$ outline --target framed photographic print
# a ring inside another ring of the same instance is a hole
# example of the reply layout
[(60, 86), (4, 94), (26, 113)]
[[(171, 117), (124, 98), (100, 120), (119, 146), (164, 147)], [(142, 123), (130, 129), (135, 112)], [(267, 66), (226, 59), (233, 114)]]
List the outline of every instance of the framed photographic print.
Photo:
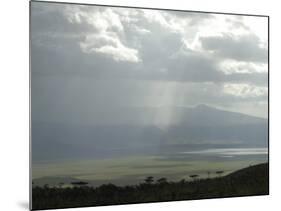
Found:
[(269, 88), (268, 84), (269, 72), (269, 17), (264, 15), (235, 14), (117, 6), (30, 1), (30, 66), (31, 120), (30, 185), (31, 209), (35, 210), (143, 203), (263, 195), (269, 195), (269, 146), (268, 118)]

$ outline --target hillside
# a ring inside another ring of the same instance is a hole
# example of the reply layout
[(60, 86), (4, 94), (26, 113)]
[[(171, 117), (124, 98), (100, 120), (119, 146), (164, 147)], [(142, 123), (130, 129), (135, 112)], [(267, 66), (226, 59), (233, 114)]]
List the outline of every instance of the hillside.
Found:
[(239, 170), (226, 176), (209, 179), (199, 179), (191, 181), (182, 180), (177, 182), (170, 182), (163, 178), (158, 178), (155, 182), (153, 177), (147, 177), (144, 183), (133, 186), (126, 186), (122, 187), (111, 184), (105, 184), (98, 187), (93, 187), (83, 186), (71, 188), (64, 188), (34, 187), (32, 190), (32, 210), (42, 209), (95, 206), (138, 203), (168, 201), (199, 199), (225, 197), (231, 197), (257, 195), (265, 195), (269, 194), (269, 186), (268, 163), (265, 163)]
[(268, 193), (269, 168), (268, 162), (264, 164), (261, 164), (253, 166), (243, 169), (237, 171), (226, 176), (225, 179), (230, 181), (235, 184), (240, 191), (241, 193), (250, 194), (249, 190), (252, 191), (256, 192), (258, 194)]

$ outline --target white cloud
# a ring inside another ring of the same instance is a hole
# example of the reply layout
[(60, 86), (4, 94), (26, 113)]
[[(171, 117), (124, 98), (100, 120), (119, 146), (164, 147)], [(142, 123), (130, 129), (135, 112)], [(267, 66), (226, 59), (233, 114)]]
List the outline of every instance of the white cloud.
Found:
[(97, 7), (89, 7), (92, 9), (88, 9), (90, 8), (86, 6), (78, 6), (76, 7), (70, 6), (65, 10), (65, 14), (69, 22), (78, 24), (82, 24), (86, 23), (93, 26), (93, 27), (99, 31), (105, 31), (115, 29), (113, 30), (119, 31), (123, 31), (123, 27), (122, 23), (118, 14), (114, 12), (111, 8), (107, 8), (104, 10), (99, 10), (95, 8)]
[(93, 49), (97, 52), (98, 52), (110, 55), (112, 56), (114, 60), (119, 61), (135, 62), (139, 62), (140, 61), (137, 55), (137, 51), (134, 49), (126, 48), (126, 47), (122, 45), (118, 45), (117, 47), (109, 46), (102, 46), (101, 48)]
[(139, 27), (140, 26), (134, 25), (133, 24), (132, 28), (135, 29), (136, 32), (142, 35), (148, 34), (152, 32), (151, 31), (147, 29)]
[(162, 27), (164, 29), (169, 30), (170, 33), (184, 33), (185, 30), (183, 26), (189, 23), (183, 20), (179, 19), (178, 19), (171, 15), (170, 13), (161, 11), (153, 10), (143, 10), (143, 18), (144, 18), (150, 23), (155, 23)]
[(86, 32), (86, 35), (80, 34), (85, 37), (84, 40), (79, 43), (82, 52), (89, 54), (94, 52), (97, 53), (112, 57), (117, 62), (121, 61), (132, 62), (141, 62), (138, 54), (138, 50), (129, 47), (124, 44), (121, 40), (122, 33), (124, 30), (123, 24), (120, 15), (114, 11), (116, 10), (110, 8), (106, 8), (103, 10), (97, 9), (96, 7), (92, 7), (90, 10), (86, 7), (81, 6), (79, 7), (69, 7), (66, 13), (68, 18), (69, 22), (81, 25), (83, 24), (87, 24), (92, 26), (94, 30), (91, 32)]
[(248, 62), (225, 59), (219, 63), (219, 69), (226, 74), (243, 73), (267, 73), (268, 71), (268, 69), (267, 64), (261, 63)]
[(267, 96), (268, 92), (268, 91), (267, 87), (259, 87), (246, 84), (224, 84), (223, 88), (223, 92), (226, 94), (232, 95), (244, 98), (254, 97)]
[(115, 61), (140, 62), (139, 56), (138, 55), (138, 51), (132, 48), (129, 48), (122, 44), (117, 35), (113, 33), (105, 33), (101, 34), (93, 35), (86, 36), (86, 39), (84, 41), (80, 42), (80, 46), (83, 52), (86, 53), (90, 53), (95, 52), (107, 55), (107, 56), (111, 56)]
[[(249, 37), (254, 34), (257, 38), (259, 42), (257, 44), (259, 48), (267, 48), (267, 19), (263, 17), (257, 17), (229, 15), (216, 14), (211, 16), (214, 18), (209, 18), (193, 26), (188, 25), (188, 27), (184, 27), (185, 31), (183, 32), (186, 45), (190, 49), (203, 52), (200, 39), (212, 37), (222, 37), (226, 35), (233, 37)], [(185, 26), (183, 23), (181, 27)]]

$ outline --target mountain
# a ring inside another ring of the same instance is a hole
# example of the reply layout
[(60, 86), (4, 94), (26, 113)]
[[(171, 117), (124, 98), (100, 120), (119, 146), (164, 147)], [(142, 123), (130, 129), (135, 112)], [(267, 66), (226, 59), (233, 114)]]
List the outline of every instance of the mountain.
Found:
[(114, 155), (143, 154), (153, 154), (162, 147), (175, 145), (206, 144), (222, 144), (226, 145), (234, 143), (249, 147), (266, 147), (268, 142), (268, 120), (239, 113), (226, 111), (204, 105), (200, 105), (195, 107), (154, 107), (120, 108), (110, 112), (97, 115), (97, 120), (93, 120), (93, 124), (55, 123), (48, 123), (32, 121), (32, 145), (33, 161), (53, 159), (60, 159), (90, 157), (106, 158)]
[(189, 109), (185, 109), (181, 111), (180, 123), (173, 125), (167, 129), (167, 135), (171, 138), (178, 140), (184, 138), (197, 143), (201, 141), (207, 140), (207, 143), (211, 143), (214, 141), (220, 141), (224, 143), (234, 142), (254, 146), (254, 145), (265, 146), (267, 145), (268, 135), (268, 120), (239, 113), (226, 111), (214, 108), (204, 105), (200, 105)]
[(218, 109), (202, 104), (192, 108), (186, 109), (182, 109), (182, 114), (181, 123), (188, 123), (193, 125), (191, 126), (229, 126), (238, 125), (259, 124), (264, 124), (268, 120), (261, 118), (247, 115), (235, 112), (232, 112)]

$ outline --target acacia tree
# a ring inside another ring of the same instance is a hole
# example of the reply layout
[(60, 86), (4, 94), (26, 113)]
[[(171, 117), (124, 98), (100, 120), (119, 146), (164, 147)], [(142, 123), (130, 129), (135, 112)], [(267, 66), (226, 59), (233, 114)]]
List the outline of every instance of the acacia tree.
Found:
[(145, 181), (146, 184), (152, 184), (154, 180), (155, 179), (151, 176), (147, 176), (149, 177), (146, 177), (144, 181)]
[(49, 187), (49, 184), (44, 184), (43, 188), (44, 187), (46, 189), (50, 188)]
[(81, 181), (77, 182), (72, 182), (70, 183), (76, 187), (84, 187), (89, 183), (86, 182)]
[(196, 174), (195, 174), (188, 176), (194, 180), (194, 181), (200, 176)]
[(167, 183), (167, 179), (163, 177), (163, 178), (158, 179), (157, 182), (159, 184), (166, 184)]

